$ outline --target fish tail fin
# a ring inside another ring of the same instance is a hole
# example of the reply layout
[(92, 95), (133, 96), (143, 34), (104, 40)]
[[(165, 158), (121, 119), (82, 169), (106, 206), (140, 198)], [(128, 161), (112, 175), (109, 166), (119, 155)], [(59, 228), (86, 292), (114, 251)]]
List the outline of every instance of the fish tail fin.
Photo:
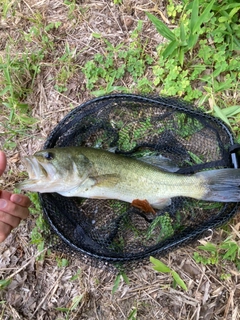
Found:
[(223, 169), (213, 170), (196, 173), (196, 177), (197, 176), (204, 178), (207, 190), (206, 194), (201, 198), (206, 201), (229, 202), (240, 202), (240, 169), (233, 169), (227, 168), (229, 169)]

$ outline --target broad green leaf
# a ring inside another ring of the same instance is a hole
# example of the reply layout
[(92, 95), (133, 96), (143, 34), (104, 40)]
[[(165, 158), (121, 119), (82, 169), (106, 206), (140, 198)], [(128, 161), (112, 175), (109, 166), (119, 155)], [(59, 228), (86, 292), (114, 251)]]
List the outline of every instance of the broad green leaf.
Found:
[(175, 50), (177, 49), (179, 45), (178, 41), (175, 40), (171, 42), (166, 48), (163, 52), (162, 55), (164, 59), (170, 56), (174, 51)]
[(182, 289), (187, 291), (188, 288), (187, 287), (185, 283), (178, 274), (177, 272), (173, 271), (171, 271), (171, 274), (173, 278), (176, 282)]
[(154, 270), (159, 271), (157, 272), (167, 273), (171, 272), (171, 269), (162, 262), (159, 260), (153, 257), (150, 257), (150, 262), (154, 264)]
[(155, 26), (157, 30), (162, 36), (171, 41), (177, 40), (175, 35), (163, 22), (153, 15), (147, 12), (146, 13), (147, 16), (150, 20)]
[(213, 106), (214, 111), (214, 115), (217, 117), (219, 117), (219, 118), (230, 126), (231, 126), (229, 121), (225, 114), (224, 114), (220, 108), (216, 105)]
[(197, 22), (198, 18), (199, 2), (199, 0), (194, 0), (193, 3), (191, 15), (190, 26), (190, 31), (192, 35), (193, 31), (194, 27)]
[(207, 6), (203, 12), (204, 13), (201, 13), (196, 22), (192, 30), (192, 34), (193, 33), (197, 32), (200, 28), (203, 22), (207, 21), (208, 19), (209, 21), (209, 14), (215, 1), (216, 0), (212, 0)]

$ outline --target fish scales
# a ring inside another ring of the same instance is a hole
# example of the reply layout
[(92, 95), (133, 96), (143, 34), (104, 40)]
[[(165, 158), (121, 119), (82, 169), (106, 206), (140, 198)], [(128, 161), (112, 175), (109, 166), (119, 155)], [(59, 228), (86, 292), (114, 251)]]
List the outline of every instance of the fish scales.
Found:
[[(163, 171), (149, 164), (127, 157), (104, 151), (100, 149), (82, 148), (81, 152), (94, 164), (97, 175), (106, 175), (117, 174), (118, 178), (116, 184), (112, 184), (111, 192), (115, 191), (118, 198), (120, 194), (128, 198), (127, 202), (130, 202), (134, 199), (147, 199), (152, 204), (158, 202), (158, 199), (167, 199), (178, 196), (190, 196), (199, 199), (206, 193), (206, 187), (204, 184), (204, 179), (200, 179), (194, 176), (187, 176), (163, 172)], [(103, 187), (104, 183), (100, 185)]]

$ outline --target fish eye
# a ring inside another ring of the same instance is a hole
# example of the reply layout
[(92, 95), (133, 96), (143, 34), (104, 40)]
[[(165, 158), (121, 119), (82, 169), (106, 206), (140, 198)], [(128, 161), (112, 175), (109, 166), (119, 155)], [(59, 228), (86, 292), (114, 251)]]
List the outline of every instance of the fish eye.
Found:
[(45, 159), (48, 160), (52, 160), (54, 158), (54, 154), (51, 152), (46, 152), (44, 155)]

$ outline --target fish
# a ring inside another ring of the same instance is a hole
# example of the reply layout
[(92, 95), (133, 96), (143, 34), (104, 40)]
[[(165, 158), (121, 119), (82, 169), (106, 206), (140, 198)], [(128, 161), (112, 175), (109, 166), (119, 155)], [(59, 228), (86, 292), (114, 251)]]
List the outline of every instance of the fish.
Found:
[(157, 166), (144, 161), (126, 156), (113, 153), (106, 150), (87, 147), (57, 147), (38, 151), (34, 155), (25, 157), (23, 161), (30, 179), (20, 182), (17, 186), (19, 189), (43, 193), (58, 193), (63, 196), (68, 197), (76, 197), (96, 199), (114, 199), (136, 204), (137, 207), (141, 207), (141, 201), (146, 210), (155, 212), (150, 208), (161, 209), (171, 204), (171, 199), (175, 197), (188, 197), (200, 200), (220, 202), (240, 202), (240, 169), (227, 168), (203, 171), (187, 175), (162, 169)]

